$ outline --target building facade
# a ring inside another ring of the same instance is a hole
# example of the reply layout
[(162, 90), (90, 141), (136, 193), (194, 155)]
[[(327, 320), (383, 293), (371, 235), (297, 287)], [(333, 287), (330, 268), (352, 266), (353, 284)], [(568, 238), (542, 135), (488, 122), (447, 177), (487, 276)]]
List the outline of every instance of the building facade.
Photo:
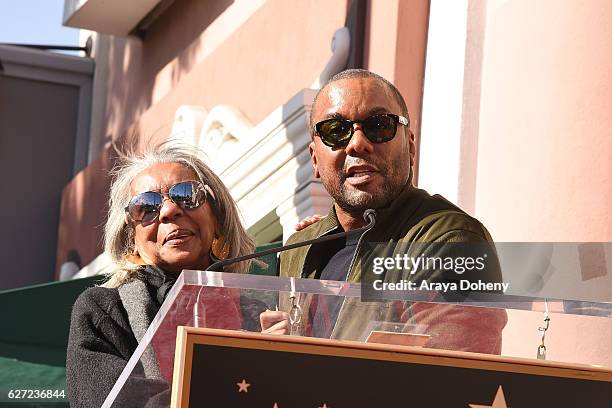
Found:
[[(115, 147), (143, 146), (173, 137), (198, 145), (208, 154), (209, 162), (230, 189), (241, 210), (245, 225), (259, 244), (287, 238), (297, 220), (316, 213), (325, 213), (331, 202), (318, 180), (313, 178), (308, 151), (308, 116), (314, 93), (328, 77), (348, 66), (372, 70), (393, 82), (406, 98), (418, 147), (416, 183), (432, 193), (440, 193), (482, 221), (497, 241), (549, 242), (612, 241), (612, 140), (610, 136), (612, 88), (612, 4), (604, 0), (589, 1), (577, 6), (574, 0), (544, 0), (536, 2), (517, 0), (337, 0), (331, 1), (267, 0), (152, 0), (140, 2), (89, 0), (66, 0), (65, 24), (83, 29), (83, 42), (91, 36), (95, 65), (87, 166), (66, 185), (62, 197), (56, 265), (57, 273), (71, 251), (76, 251), (93, 272), (103, 271), (102, 232)], [(508, 324), (521, 325), (519, 315)], [(594, 342), (607, 338), (601, 334), (593, 337)], [(576, 281), (589, 280), (577, 272)], [(602, 351), (598, 342), (589, 349)], [(592, 285), (602, 287), (601, 280), (593, 280)], [(511, 338), (503, 347), (512, 348)]]

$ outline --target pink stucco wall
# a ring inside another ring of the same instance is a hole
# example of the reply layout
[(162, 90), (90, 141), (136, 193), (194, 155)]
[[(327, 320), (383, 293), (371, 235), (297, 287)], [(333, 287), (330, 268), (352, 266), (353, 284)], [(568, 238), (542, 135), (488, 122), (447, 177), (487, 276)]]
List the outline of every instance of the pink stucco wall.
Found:
[[(197, 105), (209, 109), (218, 104), (228, 104), (240, 110), (255, 125), (300, 90), (309, 87), (322, 71), (331, 56), (331, 41), (334, 32), (345, 24), (351, 1), (247, 0), (213, 0), (207, 1), (185, 0), (177, 2), (151, 26), (143, 39), (111, 37), (100, 44), (96, 56), (100, 66), (108, 67), (108, 81), (102, 86), (103, 98), (101, 128), (91, 132), (103, 139), (92, 144), (100, 146), (111, 140), (121, 144), (127, 140), (140, 144), (166, 138), (170, 132), (176, 109), (182, 105)], [(413, 122), (413, 130), (418, 136), (428, 20), (429, 0), (407, 1), (368, 1), (364, 45), (364, 66), (394, 81), (407, 100)], [(64, 190), (58, 253), (58, 266), (68, 249), (79, 249), (85, 264), (100, 252), (100, 226), (104, 221), (105, 197), (87, 197), (87, 191), (100, 191), (91, 175), (108, 165), (109, 148), (101, 150), (103, 159), (95, 160), (90, 167), (76, 177)], [(85, 231), (97, 231), (96, 237), (84, 242), (78, 238)], [(82, 208), (88, 209), (83, 217)]]
[[(308, 87), (318, 75), (331, 55), (330, 46), (334, 30), (344, 26), (348, 1), (335, 1), (331, 3), (321, 0), (310, 2), (275, 0), (265, 2), (245, 17), (240, 10), (245, 4), (232, 4), (226, 0), (176, 2), (152, 27), (143, 40), (112, 38), (109, 55), (111, 70), (108, 87), (106, 136), (119, 139), (129, 133), (136, 132), (144, 138), (168, 135), (176, 109), (181, 105), (198, 105), (209, 109), (218, 104), (228, 104), (237, 108), (253, 123), (257, 123), (277, 107), (281, 105), (299, 90)], [(241, 20), (232, 32), (227, 32), (237, 19)]]
[[(404, 1), (396, 0), (368, 1), (368, 13), (364, 51), (364, 68), (368, 69), (381, 75), (394, 83), (403, 95), (408, 107), (411, 121), (411, 129), (416, 136), (418, 152), (422, 106), (426, 48), (429, 17), (429, 0)], [(418, 178), (418, 165), (415, 169), (415, 182)]]
[[(165, 139), (169, 134), (177, 107), (184, 105), (198, 105), (208, 109), (218, 104), (229, 104), (239, 109), (249, 119), (256, 124), (301, 89), (309, 87), (325, 66), (331, 55), (331, 41), (334, 32), (344, 25), (349, 2), (342, 0), (331, 3), (321, 0), (310, 2), (275, 0), (268, 1), (187, 0), (176, 3), (151, 26), (143, 39), (110, 37), (97, 52), (97, 59), (106, 59), (104, 66), (108, 66), (108, 83), (101, 89), (106, 95), (96, 95), (104, 100), (101, 129), (92, 131), (93, 135), (101, 135), (105, 139), (96, 143), (101, 146), (107, 141), (129, 140), (141, 145), (156, 139)], [(106, 195), (109, 180), (106, 174), (113, 164), (111, 150), (108, 146), (95, 161), (70, 182), (63, 191), (57, 255), (57, 271), (69, 249), (78, 249), (85, 265), (101, 252), (101, 226), (105, 222)]]
[[(469, 123), (470, 148), (463, 151), (459, 198), (491, 231), (497, 241), (612, 241), (612, 138), (608, 129), (612, 128), (612, 41), (612, 8), (606, 0), (593, 0), (577, 6), (574, 0), (491, 0), (470, 2), (470, 17), (465, 77), (471, 100), (464, 105), (464, 124)], [(199, 105), (209, 109), (217, 104), (229, 104), (239, 109), (255, 124), (301, 89), (309, 86), (329, 59), (332, 33), (344, 24), (350, 0), (327, 1), (271, 0), (241, 10), (245, 2), (184, 0), (176, 4), (152, 26), (144, 40), (111, 38), (107, 52), (110, 68), (102, 134), (109, 140), (127, 138), (134, 132), (142, 141), (154, 136), (162, 138), (168, 135), (176, 109), (182, 105)], [(369, 0), (364, 49), (364, 66), (394, 81), (407, 100), (418, 141), (429, 7), (428, 0)], [(100, 252), (99, 227), (104, 220), (105, 190), (109, 181), (100, 175), (113, 163), (109, 149), (65, 188), (58, 260), (70, 248), (80, 248), (85, 264)], [(602, 355), (612, 355), (606, 348), (612, 331), (597, 318), (581, 319), (556, 315), (550, 327), (550, 358), (597, 363)], [(542, 315), (534, 312), (511, 312), (509, 324), (504, 333), (504, 352), (510, 355), (534, 357)], [(586, 335), (582, 339), (574, 334), (577, 330)], [(86, 230), (87, 241), (80, 238)]]
[(535, 2), (492, 0), (488, 2), (482, 67), (478, 155), (475, 203), (476, 213), (490, 229), (497, 241), (612, 241), (612, 111), (610, 104), (612, 95), (612, 8), (607, 0), (594, 0), (578, 4), (571, 0), (544, 0)]
[(108, 195), (110, 188), (110, 172), (115, 162), (115, 152), (108, 143), (98, 158), (76, 176), (62, 191), (62, 200), (60, 210), (60, 222), (58, 226), (58, 239), (55, 271), (58, 278), (62, 263), (66, 261), (66, 255), (69, 250), (77, 249), (84, 266), (101, 254), (103, 250), (103, 231), (106, 218)]
[[(466, 80), (470, 83), (469, 95), (478, 101), (468, 100), (463, 115), (471, 139), (477, 131), (475, 148), (465, 154), (463, 166), (462, 173), (466, 178), (462, 195), (465, 203), (473, 203), (475, 213), (487, 226), (497, 241), (612, 241), (612, 110), (609, 105), (612, 97), (612, 8), (609, 2), (595, 0), (578, 4), (571, 0), (544, 0), (536, 2), (489, 0), (484, 7), (473, 8), (467, 25), (474, 30), (468, 44), (466, 62)], [(612, 326), (608, 319), (556, 314), (553, 318), (548, 338), (549, 358), (555, 360), (610, 365)], [(537, 327), (542, 325), (542, 313), (510, 311), (508, 324), (504, 332), (503, 354), (534, 358), (539, 340)]]

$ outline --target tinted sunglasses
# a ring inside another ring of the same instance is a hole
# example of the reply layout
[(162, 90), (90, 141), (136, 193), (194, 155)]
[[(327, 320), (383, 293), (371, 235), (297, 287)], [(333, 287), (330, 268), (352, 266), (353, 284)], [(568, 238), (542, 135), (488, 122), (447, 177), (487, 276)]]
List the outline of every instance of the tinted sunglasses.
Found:
[(183, 209), (193, 209), (197, 208), (206, 202), (209, 193), (214, 200), (214, 195), (208, 186), (196, 181), (184, 181), (173, 185), (169, 188), (166, 195), (156, 191), (150, 191), (139, 194), (133, 197), (125, 208), (126, 213), (133, 222), (150, 223), (156, 220), (159, 214), (164, 201), (164, 196), (166, 196), (174, 203)]
[(406, 117), (393, 114), (375, 114), (363, 120), (352, 121), (347, 119), (335, 118), (329, 119), (319, 122), (314, 125), (314, 133), (319, 136), (324, 144), (330, 147), (336, 148), (347, 146), (354, 133), (354, 123), (360, 123), (367, 139), (373, 143), (383, 143), (392, 140), (395, 136), (398, 123), (409, 127), (409, 121)]

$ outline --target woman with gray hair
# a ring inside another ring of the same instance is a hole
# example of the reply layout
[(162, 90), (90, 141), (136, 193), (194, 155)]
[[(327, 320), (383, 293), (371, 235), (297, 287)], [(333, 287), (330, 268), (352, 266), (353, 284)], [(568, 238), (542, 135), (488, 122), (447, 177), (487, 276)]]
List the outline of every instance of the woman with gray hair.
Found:
[[(117, 269), (102, 286), (88, 289), (80, 295), (73, 308), (67, 356), (67, 374), (68, 396), (72, 407), (85, 407), (100, 406), (118, 378), (182, 269), (204, 269), (216, 260), (248, 254), (254, 252), (254, 244), (241, 224), (237, 207), (226, 187), (201, 159), (202, 152), (193, 147), (175, 145), (167, 143), (137, 155), (127, 155), (114, 171), (114, 180), (111, 186), (108, 218), (105, 228), (105, 250), (110, 256)], [(230, 272), (247, 272), (250, 265), (245, 262), (228, 266)], [(167, 389), (167, 385), (159, 379), (159, 390)]]

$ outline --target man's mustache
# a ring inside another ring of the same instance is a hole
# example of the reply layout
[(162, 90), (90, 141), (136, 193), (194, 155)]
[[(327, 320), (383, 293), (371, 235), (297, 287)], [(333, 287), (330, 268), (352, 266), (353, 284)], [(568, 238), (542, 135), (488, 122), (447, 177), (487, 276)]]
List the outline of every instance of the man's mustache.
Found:
[(351, 166), (366, 165), (375, 168), (379, 172), (384, 173), (386, 169), (386, 165), (383, 163), (377, 163), (372, 160), (367, 160), (359, 157), (347, 156), (344, 163), (342, 171), (341, 176), (344, 179), (348, 177), (348, 170)]

